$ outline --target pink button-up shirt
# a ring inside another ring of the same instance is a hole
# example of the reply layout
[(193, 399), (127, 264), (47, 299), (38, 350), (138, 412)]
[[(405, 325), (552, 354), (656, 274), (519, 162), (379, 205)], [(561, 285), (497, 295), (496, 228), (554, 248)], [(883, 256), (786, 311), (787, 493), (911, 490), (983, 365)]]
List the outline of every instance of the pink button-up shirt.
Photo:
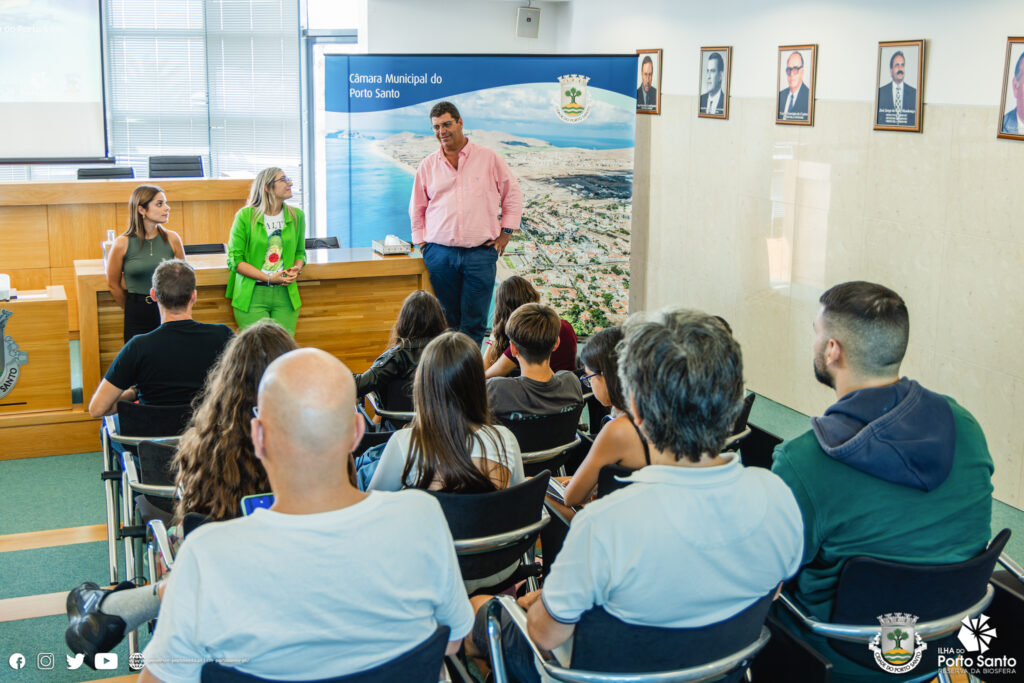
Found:
[(455, 247), (476, 247), (499, 236), (501, 228), (518, 229), (522, 213), (522, 195), (518, 183), (505, 161), (494, 150), (467, 142), (459, 154), (458, 169), (453, 168), (440, 149), (423, 160), (417, 169), (409, 208), (413, 243), (427, 242)]

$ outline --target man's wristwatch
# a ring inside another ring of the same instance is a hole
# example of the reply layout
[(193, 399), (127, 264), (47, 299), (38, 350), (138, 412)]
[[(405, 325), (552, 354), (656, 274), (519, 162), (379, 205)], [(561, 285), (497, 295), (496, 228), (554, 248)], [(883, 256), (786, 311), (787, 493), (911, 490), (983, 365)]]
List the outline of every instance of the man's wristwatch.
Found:
[(502, 228), (502, 230), (505, 234), (512, 235), (514, 231), (515, 230), (513, 230), (509, 228)]

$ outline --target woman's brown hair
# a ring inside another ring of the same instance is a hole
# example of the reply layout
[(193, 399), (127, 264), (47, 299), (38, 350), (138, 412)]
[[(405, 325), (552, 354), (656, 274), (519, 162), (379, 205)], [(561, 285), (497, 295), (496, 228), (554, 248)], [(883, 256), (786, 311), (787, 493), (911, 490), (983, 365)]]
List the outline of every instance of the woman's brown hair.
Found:
[(439, 300), (432, 294), (424, 290), (417, 290), (408, 295), (404, 301), (398, 317), (392, 330), (388, 346), (406, 345), (420, 341), (428, 341), (436, 337), (447, 329), (448, 325)]
[(487, 473), (481, 472), (471, 457), (475, 445), (487, 452), (484, 439), (490, 439), (500, 462), (504, 462), (504, 444), (491, 424), (482, 359), (478, 345), (464, 333), (449, 331), (437, 337), (426, 346), (415, 375), (413, 395), (416, 414), (411, 424), (410, 452), (402, 476), (406, 482), (414, 468), (417, 473), (414, 488), (428, 489), (438, 483), (441, 491), (460, 493), (474, 493), (494, 491), (497, 487), (488, 474), (498, 475), (502, 488), (508, 485), (510, 474), (504, 467), (494, 463)]
[[(133, 191), (129, 201), (129, 219), (127, 229), (122, 235), (128, 237), (137, 236), (140, 242), (146, 242), (145, 229), (143, 218), (139, 212), (139, 208), (148, 209), (149, 205), (158, 193), (164, 192), (160, 187), (153, 185), (140, 185)], [(157, 232), (164, 242), (168, 244), (169, 238), (165, 229), (157, 224)]]
[(524, 278), (513, 275), (503, 281), (496, 292), (495, 299), (494, 318), (492, 328), (495, 349), (498, 354), (502, 353), (510, 344), (510, 340), (506, 332), (506, 326), (509, 318), (514, 311), (521, 306), (528, 303), (539, 303), (540, 295), (530, 282)]
[(263, 467), (255, 457), (250, 435), (252, 408), (256, 405), (258, 385), (267, 366), (278, 357), (298, 347), (291, 336), (276, 322), (265, 320), (252, 325), (233, 338), (209, 372), (204, 388), (193, 401), (194, 411), (187, 430), (181, 438), (172, 466), (181, 495), (175, 506), (175, 517), (178, 522), (187, 512), (197, 512), (216, 520), (232, 519), (240, 514), (240, 498), (269, 491), (269, 483)]

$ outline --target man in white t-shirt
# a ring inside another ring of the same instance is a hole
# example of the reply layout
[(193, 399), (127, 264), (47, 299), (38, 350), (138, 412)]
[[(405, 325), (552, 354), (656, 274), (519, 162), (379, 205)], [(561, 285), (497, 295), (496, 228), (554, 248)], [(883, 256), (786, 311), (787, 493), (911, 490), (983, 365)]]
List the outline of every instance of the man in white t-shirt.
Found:
[(439, 624), (450, 627), (449, 652), (454, 652), (473, 622), (448, 526), (437, 501), (420, 491), (362, 493), (353, 485), (350, 454), (362, 435), (362, 421), (356, 414), (354, 380), (347, 368), (328, 353), (315, 349), (301, 349), (284, 355), (269, 366), (261, 382), (251, 431), (256, 454), (266, 469), (275, 498), (274, 506), (245, 518), (203, 526), (190, 534), (183, 544), (168, 581), (155, 634), (145, 650), (141, 681), (198, 681), (203, 663), (216, 660), (251, 675), (292, 680), (331, 678), (372, 668), (408, 651), (432, 635)]
[[(542, 590), (519, 599), (525, 609), (530, 638), (543, 649), (552, 649), (571, 639), (582, 613), (599, 606), (614, 617), (631, 624), (670, 628), (693, 628), (722, 621), (748, 608), (797, 572), (802, 555), (803, 529), (800, 511), (789, 487), (767, 469), (745, 468), (735, 454), (720, 453), (742, 403), (743, 377), (739, 345), (720, 321), (702, 313), (680, 309), (650, 321), (631, 319), (625, 326), (619, 353), (619, 377), (631, 414), (650, 445), (651, 464), (630, 475), (631, 485), (587, 505), (575, 518)], [(538, 680), (531, 653), (508, 625), (502, 628), (506, 663), (517, 680), (524, 682)], [(468, 651), (476, 656), (486, 651), (486, 596), (472, 598), (478, 615)]]

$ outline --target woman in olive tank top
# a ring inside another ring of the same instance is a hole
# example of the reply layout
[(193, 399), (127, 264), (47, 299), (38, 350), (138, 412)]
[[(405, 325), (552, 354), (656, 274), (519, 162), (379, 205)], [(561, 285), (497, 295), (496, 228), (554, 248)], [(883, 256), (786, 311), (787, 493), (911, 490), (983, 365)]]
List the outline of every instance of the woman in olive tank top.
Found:
[(124, 343), (134, 336), (152, 331), (161, 324), (158, 305), (149, 297), (153, 272), (161, 261), (184, 257), (182, 241), (178, 234), (162, 227), (168, 221), (170, 210), (163, 189), (150, 185), (140, 185), (132, 193), (129, 205), (129, 222), (127, 230), (116, 239), (107, 260), (106, 273), (111, 294), (124, 311)]

